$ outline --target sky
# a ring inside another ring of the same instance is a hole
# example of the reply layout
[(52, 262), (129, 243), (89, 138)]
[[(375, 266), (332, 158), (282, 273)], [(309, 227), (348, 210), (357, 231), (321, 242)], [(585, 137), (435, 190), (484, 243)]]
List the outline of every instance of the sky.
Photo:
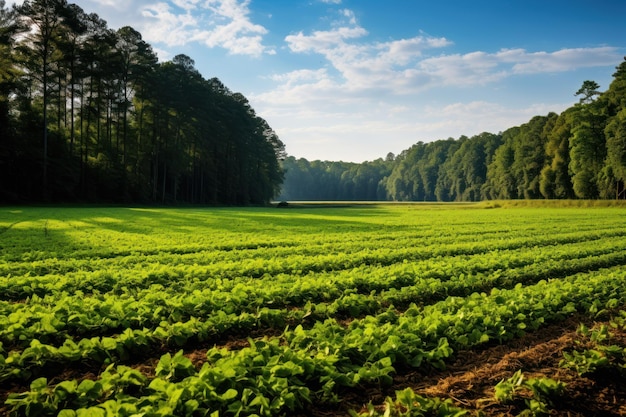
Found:
[[(626, 55), (625, 0), (247, 0), (74, 0), (87, 12), (95, 12), (114, 29), (132, 25), (154, 49), (162, 62), (184, 53), (194, 60), (196, 69), (206, 78), (218, 77), (230, 90), (244, 94), (259, 117), (264, 118), (285, 144), (287, 153), (298, 158), (353, 162), (369, 161), (399, 153), (417, 143), (490, 132), (497, 133), (529, 121), (533, 116), (559, 113), (578, 101), (575, 93), (586, 79), (598, 82), (601, 92), (608, 88), (613, 74)], [(19, 3), (23, 0), (8, 0), (6, 4)]]

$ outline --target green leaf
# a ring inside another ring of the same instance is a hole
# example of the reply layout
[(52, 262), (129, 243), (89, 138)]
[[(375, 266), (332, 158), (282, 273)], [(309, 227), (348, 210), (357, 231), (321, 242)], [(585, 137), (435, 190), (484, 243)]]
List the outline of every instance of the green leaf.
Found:
[(44, 377), (40, 377), (42, 378), (38, 378), (31, 382), (30, 387), (31, 391), (41, 391), (47, 388), (47, 379)]
[(76, 393), (78, 383), (74, 380), (70, 381), (64, 381), (56, 385), (54, 389), (55, 396), (60, 400), (64, 401), (71, 395)]
[(168, 388), (170, 384), (169, 382), (159, 377), (155, 377), (148, 386), (149, 389), (160, 392), (167, 392)]
[(161, 357), (156, 367), (155, 368), (155, 372), (156, 376), (165, 377), (169, 377), (171, 372), (171, 363), (172, 358), (170, 353), (164, 353)]
[(237, 398), (238, 394), (238, 391), (234, 389), (230, 388), (232, 389), (229, 389), (223, 394), (218, 397), (222, 400), (222, 401), (227, 402)]
[(389, 357), (385, 357), (381, 359), (380, 359), (379, 363), (381, 367), (385, 367), (385, 368), (393, 366), (392, 365), (392, 359)]
[(108, 351), (112, 351), (117, 349), (117, 344), (116, 340), (110, 337), (103, 337), (101, 341), (102, 348)]
[(105, 410), (99, 407), (88, 407), (90, 408), (82, 409), (78, 409), (76, 412), (76, 417), (107, 417), (106, 412)]
[(200, 405), (198, 401), (194, 399), (190, 399), (185, 402), (184, 406), (186, 415), (191, 415), (198, 409)]
[(168, 403), (172, 408), (176, 408), (180, 399), (184, 393), (185, 392), (185, 388), (176, 388), (172, 390), (168, 390), (169, 400), (168, 398)]
[(70, 381), (64, 381), (60, 383), (55, 386), (55, 391), (63, 390), (64, 391), (71, 394), (76, 392), (78, 384), (76, 380), (72, 380)]
[(290, 361), (284, 363), (273, 366), (270, 370), (271, 374), (272, 374), (278, 377), (287, 377), (301, 374), (305, 371), (302, 367)]
[(81, 381), (77, 388), (77, 392), (82, 396), (90, 400), (94, 400), (99, 398), (102, 393), (102, 383), (91, 380), (88, 379)]

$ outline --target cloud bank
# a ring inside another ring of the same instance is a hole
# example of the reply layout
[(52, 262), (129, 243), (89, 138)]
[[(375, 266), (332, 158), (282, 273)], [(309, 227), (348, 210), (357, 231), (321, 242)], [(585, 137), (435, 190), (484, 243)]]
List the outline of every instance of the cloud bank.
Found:
[(508, 79), (574, 71), (581, 68), (610, 66), (620, 61), (619, 48), (609, 46), (569, 48), (552, 51), (530, 51), (518, 48), (460, 53), (447, 53), (454, 45), (454, 40), (420, 33), (413, 37), (382, 41), (373, 39), (368, 30), (357, 23), (354, 12), (340, 8), (326, 30), (298, 31), (283, 38), (290, 54), (321, 57), (321, 64), (318, 68), (308, 67), (271, 75), (269, 79), (275, 83), (271, 89), (253, 96), (252, 102), (276, 124), (279, 135), (288, 139), (288, 147), (307, 155), (321, 156), (329, 146), (345, 160), (361, 160), (350, 155), (362, 155), (361, 148), (367, 143), (370, 157), (383, 156), (389, 151), (399, 151), (420, 140), (426, 141), (448, 137), (453, 132), (470, 135), (488, 131), (494, 132), (526, 122), (535, 115), (564, 110), (570, 103), (521, 103), (514, 105), (500, 103), (479, 95), (468, 101), (438, 99), (451, 91), (468, 90), (470, 96), (483, 87), (496, 88)]

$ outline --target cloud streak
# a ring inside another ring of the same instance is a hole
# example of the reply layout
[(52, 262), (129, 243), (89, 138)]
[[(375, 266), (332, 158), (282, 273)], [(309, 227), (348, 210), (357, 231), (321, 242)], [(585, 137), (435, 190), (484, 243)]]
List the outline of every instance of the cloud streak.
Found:
[(209, 47), (221, 46), (228, 50), (230, 53), (244, 55), (259, 56), (265, 53), (273, 55), (276, 51), (263, 45), (263, 35), (267, 34), (268, 30), (261, 25), (253, 23), (250, 19), (249, 0), (242, 1), (230, 0), (209, 0), (208, 5), (214, 16), (219, 22), (212, 30), (198, 32), (194, 38), (205, 43)]
[[(267, 54), (272, 56), (277, 52), (264, 44), (264, 37), (269, 31), (261, 25), (253, 23), (250, 16), (250, 0), (177, 0), (148, 2), (137, 0), (120, 1), (114, 0), (86, 0), (91, 6), (84, 6), (89, 13), (96, 9), (101, 15), (111, 15), (111, 9), (117, 11), (108, 20), (113, 28), (129, 25), (138, 30), (146, 41), (159, 44), (168, 48), (180, 47), (192, 43), (198, 43), (210, 48), (222, 48), (230, 54), (257, 57)], [(22, 4), (24, 0), (9, 0), (7, 4)]]
[[(380, 42), (367, 42), (368, 30), (356, 25), (333, 28), (325, 31), (315, 31), (308, 35), (301, 32), (286, 37), (285, 41), (290, 51), (296, 54), (317, 54), (324, 57), (329, 66), (336, 70), (340, 76), (331, 80), (330, 71), (326, 72), (329, 84), (346, 91), (378, 89), (382, 82), (393, 95), (411, 94), (438, 87), (473, 87), (497, 82), (512, 76), (570, 71), (586, 67), (607, 66), (619, 61), (620, 56), (618, 48), (606, 46), (600, 47), (563, 49), (550, 52), (530, 52), (523, 49), (505, 49), (495, 52), (476, 51), (463, 54), (442, 54), (435, 56), (425, 55), (430, 51), (444, 49), (454, 44), (444, 37), (433, 37), (421, 34), (412, 38)], [(304, 86), (290, 83), (291, 88), (300, 88)], [(291, 79), (287, 73), (282, 78)]]
[[(387, 152), (403, 150), (420, 139), (425, 141), (453, 136), (455, 132), (471, 135), (487, 131), (495, 132), (527, 121), (535, 115), (564, 110), (570, 103), (539, 104), (530, 102), (504, 105), (480, 94), (480, 89), (490, 86), (490, 90), (503, 86), (506, 79), (574, 71), (581, 68), (610, 66), (621, 60), (620, 49), (608, 46), (581, 48), (567, 48), (551, 51), (529, 51), (525, 49), (501, 49), (493, 52), (480, 50), (463, 53), (447, 53), (454, 45), (452, 40), (420, 33), (413, 37), (384, 41), (374, 40), (367, 29), (359, 25), (352, 13), (345, 9), (338, 11), (341, 22), (333, 22), (328, 29), (293, 33), (283, 38), (290, 54), (297, 55), (319, 55), (323, 60), (318, 68), (308, 66), (271, 76), (275, 86), (266, 92), (252, 96), (252, 100), (261, 113), (273, 120), (279, 135), (290, 138), (289, 145), (308, 155), (323, 154), (316, 149), (325, 149), (333, 137), (333, 153), (349, 155), (367, 142), (370, 154), (382, 156)], [(465, 89), (474, 97), (470, 102), (456, 101), (451, 104), (424, 104), (438, 101), (436, 96)]]
[(365, 103), (374, 103), (400, 97), (416, 97), (438, 88), (462, 88), (469, 89), (498, 83), (509, 77), (518, 77), (536, 74), (570, 71), (585, 67), (611, 65), (620, 59), (618, 48), (605, 46), (601, 47), (565, 49), (549, 52), (530, 52), (523, 49), (502, 49), (496, 52), (475, 51), (462, 54), (445, 54), (445, 49), (453, 45), (452, 41), (443, 37), (434, 37), (423, 34), (410, 38), (382, 42), (368, 40), (369, 32), (357, 24), (350, 24), (350, 17), (346, 24), (309, 33), (299, 32), (285, 37), (285, 42), (291, 54), (315, 54), (324, 58), (324, 66), (318, 69), (304, 68), (285, 73), (275, 74), (270, 78), (277, 84), (270, 90), (254, 96), (254, 100), (269, 111), (296, 106), (303, 108), (327, 108), (331, 111), (341, 111), (339, 106), (344, 105), (353, 108), (363, 107)]

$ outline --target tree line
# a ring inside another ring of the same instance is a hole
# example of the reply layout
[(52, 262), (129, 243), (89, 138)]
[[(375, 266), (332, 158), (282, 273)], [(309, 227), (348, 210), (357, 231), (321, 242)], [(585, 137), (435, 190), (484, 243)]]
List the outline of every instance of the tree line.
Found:
[(545, 116), (536, 116), (523, 125), (510, 128), (500, 133), (483, 133), (476, 136), (417, 143), (397, 156), (390, 154), (386, 158), (360, 164), (288, 158), (284, 160), (285, 180), (279, 198), (286, 200), (383, 200), (406, 201), (475, 201), (491, 199), (626, 199), (626, 59), (617, 68), (609, 88), (604, 92), (599, 91), (600, 86), (594, 81), (585, 81), (575, 95), (580, 97), (580, 101), (560, 114), (550, 113)]
[(205, 79), (195, 68), (193, 59), (185, 55), (178, 55), (170, 61), (160, 63), (150, 45), (131, 26), (112, 31), (100, 17), (64, 0), (27, 0), (20, 6), (6, 7), (4, 0), (0, 0), (0, 202), (55, 202), (60, 201), (174, 203), (251, 204), (267, 202), (277, 193), (284, 176), (279, 161), (285, 156), (284, 146), (267, 122), (257, 115), (243, 94), (231, 92), (218, 78)]

